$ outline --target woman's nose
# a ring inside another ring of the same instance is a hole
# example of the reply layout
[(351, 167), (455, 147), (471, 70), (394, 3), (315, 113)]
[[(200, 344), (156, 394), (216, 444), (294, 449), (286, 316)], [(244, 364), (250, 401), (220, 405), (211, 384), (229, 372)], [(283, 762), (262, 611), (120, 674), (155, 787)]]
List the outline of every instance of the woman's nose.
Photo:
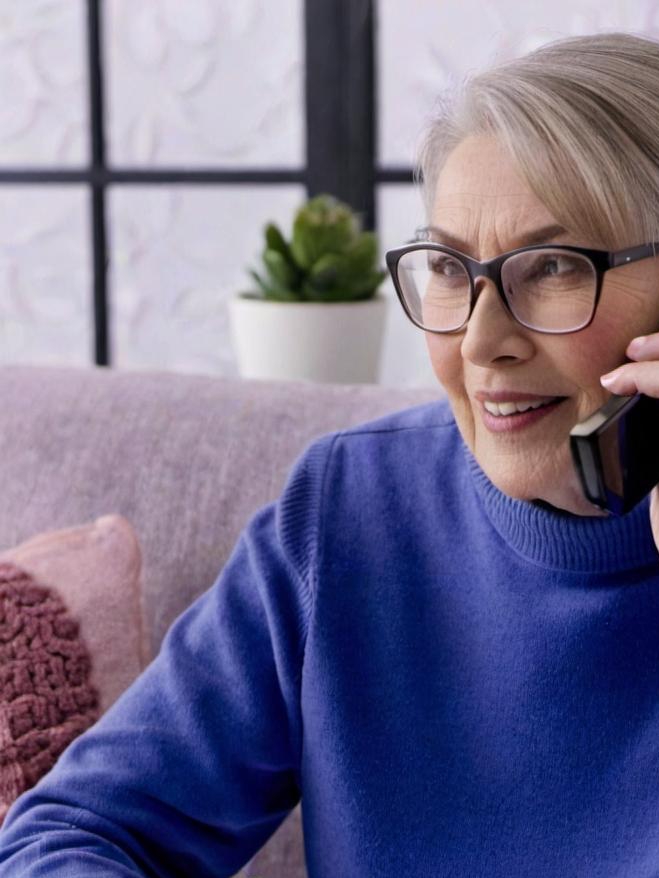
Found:
[(506, 307), (493, 280), (479, 277), (475, 280), (476, 302), (467, 324), (461, 348), (462, 356), (478, 365), (488, 366), (495, 362), (510, 363), (527, 360), (533, 355), (534, 345), (528, 330), (516, 321)]

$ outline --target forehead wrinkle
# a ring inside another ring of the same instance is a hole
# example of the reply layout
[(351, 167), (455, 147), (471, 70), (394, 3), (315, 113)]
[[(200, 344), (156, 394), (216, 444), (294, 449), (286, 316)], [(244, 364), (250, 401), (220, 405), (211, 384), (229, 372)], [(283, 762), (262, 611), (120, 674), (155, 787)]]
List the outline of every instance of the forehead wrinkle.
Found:
[[(549, 225), (557, 221), (545, 206), (536, 198), (527, 193), (484, 195), (473, 193), (453, 193), (451, 199), (439, 197), (435, 200), (432, 212), (434, 218), (446, 211), (480, 212), (484, 201), (488, 201), (487, 210), (492, 209), (491, 202), (499, 202), (504, 212), (507, 207), (507, 203), (512, 200), (524, 200), (528, 203), (522, 207), (515, 205), (515, 210), (519, 212), (515, 215), (531, 215), (534, 221), (538, 217), (538, 225)], [(458, 199), (468, 197), (471, 200), (466, 203)]]
[(546, 207), (537, 197), (498, 143), (490, 138), (469, 137), (451, 153), (438, 177), (434, 195), (431, 224), (441, 227), (469, 244), (468, 254), (480, 259), (488, 258), (516, 247), (521, 234), (558, 223)]
[[(529, 204), (526, 208), (493, 210), (488, 206), (485, 216), (474, 206), (463, 205), (459, 206), (444, 205), (434, 213), (431, 225), (439, 226), (456, 238), (467, 242), (469, 246), (460, 248), (468, 255), (481, 260), (493, 257), (522, 245), (524, 234), (547, 226), (558, 225), (554, 217), (547, 211), (539, 210), (540, 204)], [(562, 236), (558, 236), (551, 239), (558, 242)]]

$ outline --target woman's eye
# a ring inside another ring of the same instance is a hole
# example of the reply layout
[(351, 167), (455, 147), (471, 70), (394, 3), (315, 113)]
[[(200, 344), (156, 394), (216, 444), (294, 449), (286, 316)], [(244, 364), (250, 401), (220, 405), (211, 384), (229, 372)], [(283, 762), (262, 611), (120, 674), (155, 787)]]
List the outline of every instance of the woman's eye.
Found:
[(562, 257), (551, 257), (544, 260), (543, 269), (545, 274), (558, 274), (565, 270), (569, 270), (569, 260)]
[(570, 256), (552, 255), (540, 258), (535, 268), (535, 272), (541, 276), (557, 276), (576, 271), (584, 270), (584, 264), (582, 260), (576, 260)]
[(434, 273), (447, 277), (452, 277), (461, 275), (463, 272), (460, 266), (453, 259), (445, 257), (433, 257), (428, 260), (429, 269)]
[(592, 271), (588, 262), (580, 257), (574, 257), (569, 254), (553, 253), (549, 254), (540, 254), (528, 259), (521, 257), (517, 267), (522, 270), (517, 274), (517, 281), (513, 286), (519, 283), (542, 285), (546, 289), (547, 285), (568, 284), (583, 283), (586, 279), (590, 280)]

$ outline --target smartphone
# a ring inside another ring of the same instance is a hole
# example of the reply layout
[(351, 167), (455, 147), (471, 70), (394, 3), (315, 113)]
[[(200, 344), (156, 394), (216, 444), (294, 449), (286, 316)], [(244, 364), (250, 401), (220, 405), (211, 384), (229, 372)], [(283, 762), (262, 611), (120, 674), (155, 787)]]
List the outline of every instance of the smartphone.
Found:
[(659, 399), (640, 394), (632, 396), (612, 396), (603, 407), (573, 428), (570, 433), (570, 443), (573, 460), (586, 498), (596, 506), (615, 515), (622, 515), (634, 508), (659, 482)]

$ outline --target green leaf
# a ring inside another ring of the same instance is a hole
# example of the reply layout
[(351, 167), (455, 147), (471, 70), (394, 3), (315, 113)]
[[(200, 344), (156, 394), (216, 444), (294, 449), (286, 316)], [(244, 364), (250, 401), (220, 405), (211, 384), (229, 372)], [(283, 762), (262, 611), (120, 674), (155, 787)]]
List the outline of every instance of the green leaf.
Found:
[(270, 300), (286, 302), (289, 301), (299, 301), (299, 296), (295, 293), (286, 289), (274, 287), (271, 287), (265, 297)]
[(266, 248), (277, 251), (286, 257), (289, 251), (289, 247), (277, 225), (273, 223), (268, 223), (265, 228)]
[(266, 249), (263, 255), (263, 260), (276, 287), (293, 291), (298, 286), (299, 275), (296, 269), (291, 266), (283, 255), (278, 250)]
[(386, 275), (386, 272), (375, 270), (356, 275), (351, 272), (349, 259), (346, 255), (327, 254), (315, 264), (302, 288), (305, 294), (314, 300), (333, 301), (352, 301), (371, 297)]
[(356, 217), (349, 207), (328, 196), (318, 196), (311, 200), (297, 212), (293, 225), (293, 232), (291, 244), (291, 250), (296, 262), (303, 268), (308, 269), (322, 256), (327, 253), (341, 253), (348, 249), (359, 233), (359, 227)]
[(260, 290), (265, 294), (267, 293), (268, 289), (268, 285), (262, 277), (254, 270), (250, 268), (249, 273), (250, 275), (255, 281)]
[(263, 278), (255, 270), (249, 270), (250, 274), (257, 284), (261, 293), (260, 298), (264, 298), (269, 300), (286, 301), (294, 301), (299, 298), (296, 294), (287, 288), (280, 285), (273, 281), (269, 282)]
[(293, 234), (291, 242), (291, 251), (297, 265), (306, 270), (310, 268), (316, 260), (323, 250), (320, 247), (320, 232), (312, 227), (302, 218), (299, 216), (294, 220), (293, 230)]
[(386, 273), (377, 270), (377, 240), (374, 232), (362, 232), (360, 219), (350, 206), (327, 194), (322, 194), (308, 200), (297, 212), (294, 218), (291, 242), (287, 241), (278, 226), (272, 221), (265, 226), (265, 248), (262, 255), (264, 270), (260, 274), (251, 270), (260, 296), (277, 301), (349, 301), (371, 297)]
[(271, 250), (280, 253), (283, 258), (290, 267), (296, 277), (299, 275), (299, 270), (292, 252), (290, 246), (277, 226), (273, 223), (269, 223), (266, 227), (265, 231), (266, 245), (266, 250)]
[(387, 271), (373, 271), (364, 277), (351, 284), (348, 289), (349, 299), (354, 300), (369, 298), (374, 294), (386, 276)]
[(327, 253), (319, 258), (312, 266), (308, 276), (309, 284), (316, 290), (326, 290), (341, 283), (345, 275), (345, 262), (340, 255), (332, 253)]
[(302, 286), (302, 292), (307, 300), (319, 302), (332, 300), (332, 288), (327, 289), (317, 288), (313, 286), (307, 279)]
[(374, 232), (362, 232), (346, 253), (347, 258), (350, 266), (350, 270), (354, 275), (363, 276), (373, 271), (375, 267), (377, 259), (377, 238)]

